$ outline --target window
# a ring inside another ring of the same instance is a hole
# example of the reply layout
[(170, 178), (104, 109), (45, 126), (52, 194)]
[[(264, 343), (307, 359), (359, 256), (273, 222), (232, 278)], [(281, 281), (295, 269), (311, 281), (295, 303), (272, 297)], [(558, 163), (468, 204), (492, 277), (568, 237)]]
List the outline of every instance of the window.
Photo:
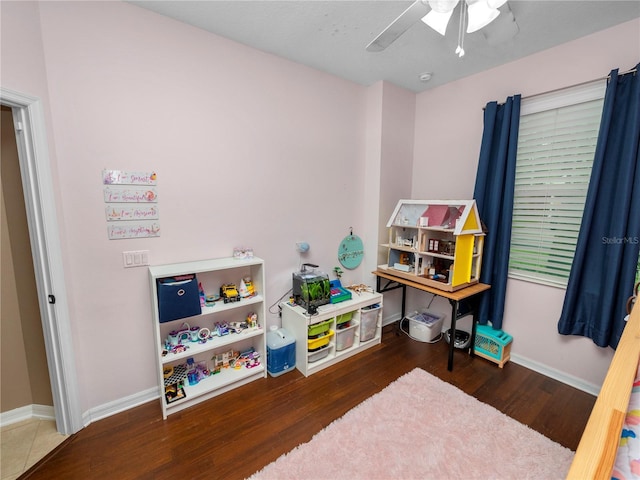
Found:
[(522, 100), (517, 154), (512, 233), (509, 268), (510, 277), (556, 286), (566, 286), (575, 250), (595, 151), (606, 85), (604, 81), (600, 81)]

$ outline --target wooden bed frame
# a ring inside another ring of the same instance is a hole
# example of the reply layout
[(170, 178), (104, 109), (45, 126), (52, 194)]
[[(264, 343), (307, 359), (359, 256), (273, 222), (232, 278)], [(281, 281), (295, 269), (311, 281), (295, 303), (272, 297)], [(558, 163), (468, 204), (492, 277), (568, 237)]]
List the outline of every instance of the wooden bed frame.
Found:
[(613, 466), (615, 461), (622, 428), (626, 415), (631, 393), (631, 389), (636, 376), (640, 352), (640, 302), (636, 302), (619, 343), (583, 434), (567, 477), (571, 480), (610, 479)]

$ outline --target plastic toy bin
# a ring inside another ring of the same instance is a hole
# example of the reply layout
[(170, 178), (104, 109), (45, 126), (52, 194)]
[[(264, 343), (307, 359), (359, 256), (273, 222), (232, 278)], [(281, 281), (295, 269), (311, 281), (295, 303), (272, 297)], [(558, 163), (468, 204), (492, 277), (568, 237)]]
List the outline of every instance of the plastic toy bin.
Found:
[[(340, 325), (348, 323), (353, 317), (354, 312), (347, 312), (347, 313), (339, 315), (336, 318), (336, 324), (340, 329)], [(350, 325), (345, 325), (348, 326)]]
[(316, 362), (323, 359), (327, 357), (329, 353), (329, 346), (327, 345), (316, 350), (308, 353), (308, 362), (311, 363)]
[(353, 345), (355, 337), (356, 326), (358, 325), (354, 324), (350, 326), (340, 329), (338, 328), (335, 333), (336, 340), (335, 341), (337, 351), (341, 351), (349, 348)]
[(374, 304), (361, 309), (360, 324), (360, 341), (365, 342), (370, 340), (375, 337), (378, 320), (378, 315), (381, 309), (380, 304)]
[(308, 330), (308, 337), (315, 337), (324, 334), (329, 331), (330, 327), (332, 323), (332, 320), (329, 320), (315, 324), (309, 325)]
[(322, 335), (316, 338), (308, 339), (308, 350), (311, 351), (315, 350), (327, 345), (334, 334), (334, 330), (329, 330), (328, 333)]
[(443, 314), (426, 310), (422, 312), (416, 312), (412, 315), (407, 317), (409, 321), (409, 331), (410, 337), (416, 340), (424, 342), (432, 342), (441, 332), (444, 316)]

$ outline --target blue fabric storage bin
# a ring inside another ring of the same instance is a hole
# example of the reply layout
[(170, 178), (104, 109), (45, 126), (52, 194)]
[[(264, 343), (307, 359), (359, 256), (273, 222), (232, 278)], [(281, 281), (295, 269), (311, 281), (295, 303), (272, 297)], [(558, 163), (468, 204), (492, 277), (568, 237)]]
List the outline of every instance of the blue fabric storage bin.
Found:
[(160, 324), (174, 320), (201, 314), (201, 307), (199, 293), (198, 282), (195, 274), (176, 277), (165, 278), (157, 280), (157, 289), (159, 316)]

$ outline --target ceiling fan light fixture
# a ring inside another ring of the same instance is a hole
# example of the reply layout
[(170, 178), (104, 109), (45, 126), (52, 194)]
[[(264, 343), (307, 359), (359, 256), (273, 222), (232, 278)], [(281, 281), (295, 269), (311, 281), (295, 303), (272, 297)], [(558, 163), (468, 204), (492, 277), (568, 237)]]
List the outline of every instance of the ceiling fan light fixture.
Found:
[(472, 3), (470, 0), (467, 0), (468, 8), (468, 16), (467, 33), (472, 33), (481, 29), (490, 23), (498, 17), (500, 13), (498, 9), (489, 7), (487, 0), (478, 0)]
[[(460, 0), (429, 0), (429, 5), (431, 9), (439, 13), (445, 13), (452, 12)], [(493, 0), (496, 1), (501, 1), (499, 0)]]
[(507, 0), (487, 0), (487, 3), (490, 8), (498, 9), (499, 8), (507, 2)]
[(422, 21), (437, 32), (443, 36), (445, 36), (446, 31), (449, 20), (452, 15), (453, 10), (446, 12), (437, 12), (435, 9), (430, 11), (427, 15), (422, 18)]

